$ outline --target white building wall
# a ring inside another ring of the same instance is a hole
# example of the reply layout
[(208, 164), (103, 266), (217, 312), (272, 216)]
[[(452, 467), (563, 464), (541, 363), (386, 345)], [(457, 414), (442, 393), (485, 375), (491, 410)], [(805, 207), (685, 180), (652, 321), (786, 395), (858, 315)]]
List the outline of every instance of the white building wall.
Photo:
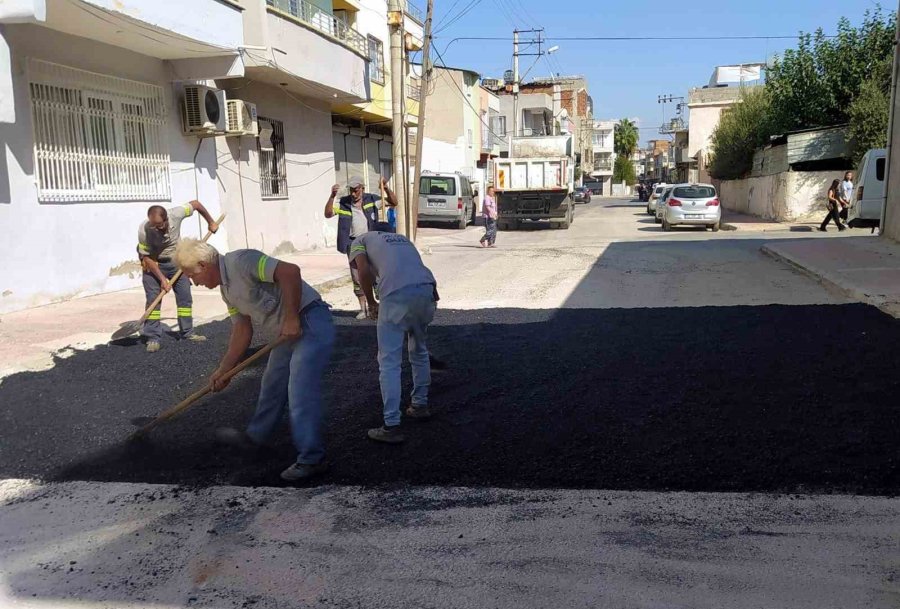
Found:
[(460, 137), (456, 144), (449, 143), (425, 137), (423, 146), (422, 165), (424, 171), (443, 172), (454, 172), (461, 171), (466, 164), (465, 137)]
[[(8, 47), (10, 72), (0, 79), (12, 84), (12, 91), (5, 87), (0, 93), (0, 141), (5, 146), (0, 157), (0, 225), (5, 228), (0, 244), (0, 313), (139, 285), (141, 274), (135, 251), (138, 225), (146, 216), (147, 207), (154, 202), (38, 203), (36, 187), (31, 109), (26, 69), (28, 57), (104, 74), (163, 86), (171, 119), (165, 129), (171, 162), (171, 200), (160, 203), (169, 207), (199, 198), (214, 216), (220, 212), (219, 193), (216, 184), (216, 148), (214, 142), (203, 142), (197, 157), (197, 170), (192, 162), (200, 139), (181, 135), (180, 97), (172, 83), (173, 75), (168, 63), (123, 49), (64, 34), (35, 25), (0, 25), (1, 41)], [(185, 222), (182, 235), (200, 236), (200, 221), (193, 217)], [(231, 217), (211, 242), (218, 247), (226, 247)]]
[(325, 219), (323, 213), (335, 176), (331, 113), (327, 103), (309, 100), (297, 101), (274, 86), (255, 83), (246, 86), (239, 84), (233, 96), (256, 104), (259, 116), (282, 121), (284, 127), (286, 170), (288, 190), (285, 197), (263, 198), (259, 175), (259, 157), (256, 137), (215, 138), (219, 168), (219, 195), (229, 219), (228, 249), (252, 248), (276, 255), (335, 245), (336, 219)]

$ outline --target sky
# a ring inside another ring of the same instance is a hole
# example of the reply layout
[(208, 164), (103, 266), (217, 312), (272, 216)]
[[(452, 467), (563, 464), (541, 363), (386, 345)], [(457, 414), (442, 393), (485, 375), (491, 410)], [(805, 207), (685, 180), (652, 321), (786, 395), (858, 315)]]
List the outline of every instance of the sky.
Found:
[[(559, 45), (559, 50), (549, 56), (540, 57), (526, 78), (545, 77), (553, 73), (585, 75), (594, 104), (594, 118), (637, 118), (641, 131), (641, 142), (659, 137), (658, 126), (674, 116), (675, 104), (658, 104), (659, 95), (686, 96), (689, 88), (707, 84), (715, 66), (759, 62), (796, 45), (796, 40), (725, 40), (707, 41), (676, 39), (695, 36), (795, 36), (799, 32), (811, 32), (821, 27), (827, 34), (833, 33), (842, 15), (858, 26), (866, 10), (878, 5), (870, 0), (688, 0), (677, 2), (658, 0), (486, 0), (434, 0), (434, 45), (448, 66), (472, 69), (486, 78), (500, 78), (512, 64), (512, 31), (543, 27), (548, 46)], [(557, 40), (553, 37), (613, 37), (656, 36), (677, 38), (663, 41), (614, 41)], [(520, 74), (525, 73), (536, 59), (520, 56)], [(504, 37), (509, 40), (455, 40), (459, 37)], [(885, 13), (898, 8), (895, 2), (882, 3)], [(454, 21), (454, 17), (468, 7), (468, 12)], [(414, 0), (424, 7), (426, 0)], [(530, 34), (519, 34), (521, 40)]]

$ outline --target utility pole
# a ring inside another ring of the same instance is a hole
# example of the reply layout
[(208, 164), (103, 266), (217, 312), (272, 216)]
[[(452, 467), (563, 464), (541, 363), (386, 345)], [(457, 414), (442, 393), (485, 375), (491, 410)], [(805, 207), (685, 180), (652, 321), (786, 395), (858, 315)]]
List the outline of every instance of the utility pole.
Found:
[(509, 157), (513, 157), (513, 138), (516, 136), (518, 128), (518, 104), (519, 82), (519, 59), (518, 30), (514, 30), (513, 45), (513, 83), (512, 87), (513, 95), (513, 105), (512, 132), (508, 139), (508, 153)]
[(405, 162), (403, 154), (404, 144), (403, 106), (405, 101), (404, 90), (403, 49), (403, 36), (402, 32), (403, 16), (402, 0), (389, 0), (388, 9), (388, 24), (390, 35), (391, 83), (392, 109), (392, 147), (393, 189), (397, 199), (397, 230), (400, 234), (409, 235), (409, 212), (408, 201), (405, 195), (407, 187), (404, 183), (404, 166)]
[(433, 0), (428, 0), (424, 28), (422, 71), (420, 83), (420, 93), (418, 119), (416, 138), (416, 152), (414, 180), (411, 195), (412, 202), (411, 206), (411, 241), (415, 241), (417, 233), (418, 203), (418, 193), (421, 175), (426, 119), (426, 105), (432, 69), (430, 57), (431, 33), (433, 10)]

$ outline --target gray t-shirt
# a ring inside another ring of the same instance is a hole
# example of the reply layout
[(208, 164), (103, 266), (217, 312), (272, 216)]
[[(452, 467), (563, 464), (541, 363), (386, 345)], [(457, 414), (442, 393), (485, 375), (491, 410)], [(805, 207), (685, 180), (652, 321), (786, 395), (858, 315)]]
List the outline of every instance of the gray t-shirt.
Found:
[(369, 231), (368, 222), (364, 211), (373, 206), (377, 209), (381, 208), (380, 196), (367, 193), (364, 193), (362, 200), (358, 205), (351, 200), (350, 206), (352, 215), (351, 238), (355, 238)]
[(163, 258), (172, 258), (180, 238), (180, 227), (183, 219), (191, 216), (194, 210), (192, 204), (187, 204), (180, 206), (167, 209), (169, 227), (167, 232), (163, 233), (151, 227), (148, 219), (140, 224), (138, 234), (138, 253), (143, 256), (148, 256), (154, 259)]
[[(268, 256), (258, 250), (242, 249), (218, 256), (221, 275), (220, 293), (228, 308), (229, 315), (233, 317), (241, 315), (250, 317), (254, 323), (270, 334), (279, 334), (281, 326), (282, 316), (281, 288), (274, 281), (274, 273), (279, 260)], [(321, 298), (318, 292), (302, 280), (302, 288), (300, 310)]]
[(357, 238), (350, 247), (349, 258), (351, 262), (362, 253), (366, 255), (377, 277), (379, 293), (381, 299), (400, 289), (410, 286), (427, 284), (436, 285), (436, 281), (432, 273), (423, 263), (420, 255), (413, 244), (403, 235), (385, 232), (372, 231), (364, 234)]

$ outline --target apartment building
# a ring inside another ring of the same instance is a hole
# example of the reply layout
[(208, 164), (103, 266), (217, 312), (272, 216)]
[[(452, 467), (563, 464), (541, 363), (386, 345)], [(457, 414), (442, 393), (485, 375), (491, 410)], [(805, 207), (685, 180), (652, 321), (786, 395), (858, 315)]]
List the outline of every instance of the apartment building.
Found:
[(615, 120), (597, 120), (593, 122), (592, 139), (592, 164), (593, 170), (585, 180), (590, 179), (594, 182), (599, 182), (603, 195), (612, 195), (612, 181), (615, 156), (614, 151), (614, 138)]
[(687, 154), (693, 161), (690, 169), (692, 178), (700, 182), (709, 182), (711, 178), (708, 172), (709, 157), (711, 152), (711, 145), (712, 135), (719, 122), (721, 114), (741, 100), (741, 86), (716, 86), (690, 89), (688, 101), (689, 115), (688, 143)]

